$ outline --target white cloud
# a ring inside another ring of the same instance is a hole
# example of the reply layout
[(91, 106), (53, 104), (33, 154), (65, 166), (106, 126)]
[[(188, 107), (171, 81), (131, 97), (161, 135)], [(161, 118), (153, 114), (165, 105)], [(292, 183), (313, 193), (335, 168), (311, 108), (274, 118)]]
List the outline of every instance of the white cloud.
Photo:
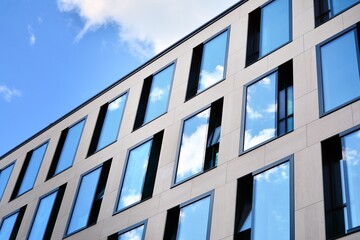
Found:
[(250, 119), (258, 119), (263, 117), (264, 116), (260, 113), (254, 110), (248, 105), (246, 107), (246, 113)]
[(63, 12), (75, 12), (82, 18), (84, 25), (82, 29), (75, 38), (77, 42), (89, 31), (95, 31), (99, 28), (111, 24), (115, 24), (118, 28), (120, 39), (128, 44), (131, 51), (138, 56), (145, 58), (151, 57), (154, 53), (158, 53), (215, 16), (239, 0), (215, 1), (217, 0), (198, 0), (196, 1), (188, 0), (179, 1), (171, 0), (100, 0), (96, 1), (92, 0), (57, 0), (59, 10)]
[(31, 25), (28, 25), (27, 27), (29, 35), (30, 35), (29, 38), (29, 45), (31, 46), (35, 45), (36, 41), (36, 37), (35, 36), (32, 28)]
[(204, 70), (201, 71), (200, 76), (200, 89), (205, 89), (213, 85), (219, 81), (223, 78), (224, 67), (220, 65), (217, 65), (213, 71), (211, 72)]
[(135, 193), (137, 192), (136, 189), (131, 189), (127, 191), (127, 195), (125, 197), (121, 197), (120, 202), (120, 206), (121, 206), (125, 207), (130, 205), (141, 200), (141, 195), (139, 193)]
[(267, 128), (269, 129), (264, 129), (260, 131), (258, 135), (252, 136), (251, 131), (247, 130), (246, 132), (245, 130), (244, 145), (244, 149), (246, 150), (263, 142), (275, 136), (275, 129), (273, 128)]
[(158, 87), (156, 87), (151, 91), (150, 96), (150, 101), (153, 103), (157, 101), (161, 100), (165, 92), (164, 90)]
[(271, 84), (271, 79), (268, 77), (266, 77), (259, 82), (259, 83), (263, 85), (267, 85), (267, 86)]
[(343, 158), (346, 159), (347, 164), (354, 166), (358, 165), (360, 160), (360, 155), (358, 151), (356, 149), (346, 148), (347, 149), (343, 149)]
[(121, 97), (119, 98), (114, 101), (110, 103), (108, 107), (109, 111), (113, 111), (117, 110), (120, 106), (121, 101), (122, 103), (122, 98), (124, 97)]
[(6, 101), (10, 103), (13, 97), (18, 97), (22, 94), (20, 90), (14, 88), (10, 89), (8, 86), (4, 85), (0, 85), (0, 96)]
[(277, 108), (277, 104), (275, 103), (273, 104), (269, 104), (267, 108), (266, 110), (265, 108), (265, 112), (270, 113), (275, 113)]
[(289, 164), (285, 163), (273, 168), (272, 168), (268, 170), (263, 173), (259, 174), (255, 176), (255, 180), (259, 181), (260, 180), (264, 180), (267, 182), (277, 183), (280, 182), (289, 178), (288, 173), (288, 165)]
[(121, 235), (121, 240), (141, 240), (142, 234), (142, 229), (140, 229), (136, 228)]

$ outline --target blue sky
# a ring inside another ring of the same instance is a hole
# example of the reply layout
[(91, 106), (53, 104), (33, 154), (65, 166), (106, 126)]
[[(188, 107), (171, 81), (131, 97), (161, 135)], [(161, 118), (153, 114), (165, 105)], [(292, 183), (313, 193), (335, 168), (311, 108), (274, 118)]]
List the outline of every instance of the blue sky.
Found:
[(125, 75), (176, 41), (235, 3), (236, 0), (217, 1), (213, 0), (71, 0), (17, 0), (1, 0), (0, 6), (0, 156), (30, 137)]

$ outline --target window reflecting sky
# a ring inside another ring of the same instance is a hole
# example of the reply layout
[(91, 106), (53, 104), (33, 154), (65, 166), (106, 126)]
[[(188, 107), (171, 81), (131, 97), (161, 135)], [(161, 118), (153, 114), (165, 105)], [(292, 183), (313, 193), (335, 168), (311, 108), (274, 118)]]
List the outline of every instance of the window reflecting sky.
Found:
[(290, 32), (290, 28), (291, 24), (290, 15), (289, 0), (275, 0), (261, 9), (260, 39), (260, 57), (261, 57), (276, 49), (291, 40)]
[(0, 202), (5, 191), (7, 184), (12, 172), (13, 168), (15, 164), (13, 163), (0, 171)]
[(11, 234), (15, 224), (16, 220), (18, 216), (19, 212), (17, 212), (13, 214), (4, 219), (3, 220), (1, 225), (0, 234), (0, 239), (10, 239)]
[(45, 234), (45, 233), (48, 223), (54, 204), (58, 191), (57, 191), (53, 193), (40, 200), (40, 203), (37, 210), (36, 214), (28, 239), (31, 240), (36, 240), (43, 239)]
[(322, 80), (324, 95), (324, 108), (325, 112), (333, 109), (351, 100), (360, 96), (360, 84), (358, 48), (355, 38), (355, 29), (349, 32), (321, 47), (321, 58)]
[(138, 227), (122, 234), (120, 236), (119, 234), (118, 240), (141, 240), (143, 235), (144, 227), (144, 225), (142, 225)]
[(54, 175), (55, 175), (59, 173), (72, 166), (76, 153), (81, 136), (85, 121), (86, 120), (82, 120), (82, 121), (71, 127), (68, 131), (65, 142), (64, 143), (61, 154), (59, 158), (58, 162)]
[(346, 200), (348, 213), (347, 212), (348, 218), (346, 229), (348, 230), (352, 228), (360, 226), (360, 191), (359, 187), (360, 179), (360, 131), (357, 131), (342, 138), (342, 148), (345, 167), (343, 174), (346, 178), (345, 185), (346, 190), (348, 199)]
[(334, 15), (348, 8), (352, 5), (360, 1), (358, 0), (332, 0), (330, 1), (332, 5), (331, 8), (333, 15)]
[(210, 205), (211, 197), (209, 196), (184, 207), (180, 209), (179, 223), (177, 235), (177, 240), (205, 240), (206, 238), (209, 226), (208, 225), (210, 209)]
[(17, 195), (18, 196), (24, 193), (33, 188), (35, 182), (37, 177), (38, 172), (40, 168), (47, 146), (48, 143), (46, 143), (34, 150), (32, 154), (23, 179)]
[(218, 36), (208, 42), (204, 44), (199, 80), (198, 89), (197, 91), (198, 93), (213, 85), (224, 78), (224, 68), (226, 59), (227, 45), (227, 41), (228, 31), (225, 31)]
[(261, 240), (286, 240), (290, 239), (290, 178), (289, 161), (257, 175), (254, 178), (253, 194), (255, 194), (253, 205), (253, 224), (252, 239)]
[(152, 143), (152, 139), (130, 151), (124, 179), (123, 182), (117, 209), (118, 211), (124, 208), (137, 202), (141, 201), (142, 193), (146, 174)]
[(105, 147), (113, 142), (117, 140), (117, 138), (125, 106), (126, 98), (127, 98), (127, 94), (125, 94), (120, 97), (110, 103), (109, 103), (104, 121), (99, 139), (96, 150), (99, 150)]
[(197, 173), (201, 172), (203, 169), (205, 154), (209, 121), (210, 112), (210, 108), (207, 109), (192, 117), (184, 122), (182, 139), (181, 140), (181, 145), (176, 176), (176, 183), (188, 178)]
[(277, 72), (276, 72), (247, 87), (246, 117), (245, 124), (244, 150), (246, 150), (276, 136), (276, 114), (277, 110), (276, 99), (276, 92)]
[(152, 120), (161, 115), (167, 111), (168, 103), (170, 94), (170, 90), (172, 82), (175, 64), (170, 65), (170, 66), (153, 76), (153, 78), (148, 100), (144, 120), (144, 124)]

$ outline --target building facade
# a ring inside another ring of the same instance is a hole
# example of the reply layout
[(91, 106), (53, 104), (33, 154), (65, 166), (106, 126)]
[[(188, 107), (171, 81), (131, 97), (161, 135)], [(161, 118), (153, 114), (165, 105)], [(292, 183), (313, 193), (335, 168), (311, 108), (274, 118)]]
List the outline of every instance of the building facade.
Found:
[(249, 0), (241, 1), (150, 60), (111, 86), (1, 157), (0, 166), (0, 239), (196, 239), (255, 239), (294, 239), (298, 240), (341, 239), (360, 239), (360, 22), (360, 5), (358, 0)]

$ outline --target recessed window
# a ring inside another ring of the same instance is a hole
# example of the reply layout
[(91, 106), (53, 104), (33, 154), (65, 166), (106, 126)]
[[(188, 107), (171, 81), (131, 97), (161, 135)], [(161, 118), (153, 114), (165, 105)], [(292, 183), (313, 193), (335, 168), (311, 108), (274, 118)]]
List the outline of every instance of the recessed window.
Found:
[(246, 95), (244, 113), (244, 128), (242, 141), (243, 143), (243, 151), (249, 150), (276, 137), (281, 136), (293, 130), (293, 123), (294, 119), (293, 114), (293, 81), (292, 60), (283, 64), (267, 75), (245, 87), (245, 92), (244, 97)]
[(221, 123), (223, 99), (220, 99), (211, 104), (211, 106), (192, 116), (184, 121), (183, 125), (181, 143), (176, 172), (175, 181), (176, 184), (184, 181), (192, 177), (217, 166), (221, 129)]
[(320, 95), (321, 99), (319, 100), (320, 106), (320, 113), (323, 114), (331, 112), (349, 103), (359, 99), (360, 95), (360, 77), (359, 44), (357, 31), (356, 27), (337, 37), (319, 45), (317, 49), (319, 64), (319, 78)]
[(53, 161), (52, 161), (48, 175), (48, 179), (58, 174), (71, 167), (74, 161), (81, 136), (85, 122), (85, 119), (84, 119), (72, 126), (62, 131), (59, 141), (58, 145), (55, 152)]
[(360, 230), (360, 191), (359, 187), (360, 177), (360, 131), (358, 125), (355, 130), (350, 130), (330, 138), (321, 143), (322, 148), (323, 170), (324, 193), (326, 232), (327, 239), (333, 239)]
[(121, 124), (122, 117), (124, 112), (127, 96), (127, 92), (111, 102), (109, 102), (101, 107), (99, 113), (97, 121), (92, 139), (90, 146), (88, 156), (104, 148), (112, 143), (116, 142)]
[(163, 135), (163, 131), (162, 131), (154, 135), (154, 137), (135, 147), (129, 151), (126, 165), (122, 180), (121, 187), (119, 193), (119, 199), (117, 204), (116, 211), (121, 211), (134, 205), (151, 197), (152, 196), (159, 158)]
[(92, 225), (96, 223), (100, 209), (110, 168), (111, 160), (108, 160), (99, 166), (81, 176), (80, 182), (75, 199), (73, 205), (68, 223), (66, 230), (65, 236), (71, 235)]
[(293, 183), (292, 162), (288, 157), (285, 162), (283, 160), (266, 168), (245, 176), (238, 180), (237, 203), (234, 239), (248, 240), (267, 239), (285, 240), (294, 239), (293, 201), (292, 190)]
[(65, 192), (66, 184), (60, 187), (54, 191), (40, 198), (37, 208), (27, 239), (30, 240), (47, 239), (51, 239), (52, 232), (54, 228), (56, 220), (64, 193)]
[(144, 221), (142, 222), (137, 224), (123, 230), (108, 237), (108, 240), (143, 240), (145, 237), (145, 233), (147, 222), (148, 221)]
[(141, 95), (138, 109), (135, 122), (134, 129), (136, 129), (160, 116), (167, 112), (170, 93), (175, 67), (175, 63), (171, 64), (157, 73), (145, 79), (144, 82)]
[(15, 239), (17, 238), (17, 234), (19, 230), (24, 214), (26, 209), (26, 205), (24, 206), (18, 210), (4, 217), (1, 222), (0, 229), (0, 239)]
[(27, 153), (27, 154), (22, 167), (18, 178), (16, 183), (12, 194), (11, 199), (14, 199), (19, 196), (27, 192), (32, 189), (34, 185), (39, 171), (46, 151), (48, 143), (46, 142), (39, 147)]
[(259, 59), (279, 48), (291, 41), (291, 4), (290, 0), (271, 0), (263, 6), (255, 10), (249, 14), (247, 48), (246, 63), (247, 66), (253, 63)]
[(318, 26), (327, 21), (333, 17), (346, 10), (351, 7), (360, 2), (359, 0), (314, 0), (315, 16), (315, 20), (316, 26)]
[(187, 89), (186, 100), (187, 100), (193, 97), (197, 94), (205, 90), (214, 85), (225, 78), (225, 72), (227, 56), (228, 40), (229, 30), (227, 29), (214, 37), (207, 41), (199, 45), (193, 49), (193, 53), (190, 72), (188, 85)]
[(1, 200), (3, 195), (5, 191), (6, 187), (11, 175), (13, 168), (15, 164), (16, 163), (11, 163), (11, 164), (7, 166), (0, 170), (0, 202)]
[(212, 193), (206, 194), (197, 198), (168, 210), (164, 235), (164, 239), (179, 239), (177, 240), (186, 239), (204, 239), (202, 240), (210, 239), (210, 232), (212, 209)]

